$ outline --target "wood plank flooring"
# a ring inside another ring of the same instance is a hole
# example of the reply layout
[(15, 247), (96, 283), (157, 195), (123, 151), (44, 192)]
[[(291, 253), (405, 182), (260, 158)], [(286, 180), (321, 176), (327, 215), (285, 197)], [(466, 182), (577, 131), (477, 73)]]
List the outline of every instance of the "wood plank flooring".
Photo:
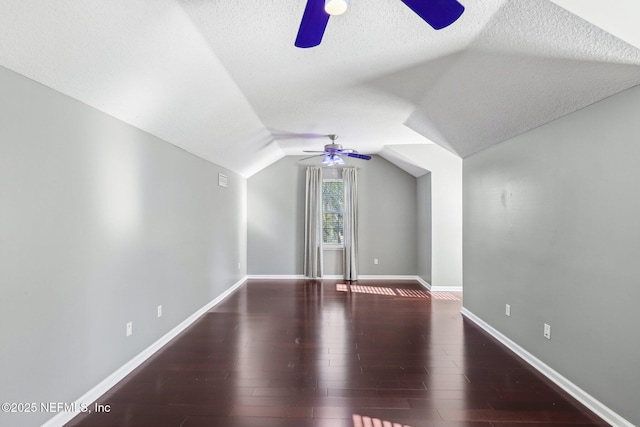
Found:
[(606, 424), (521, 361), (508, 350), (460, 315), (461, 293), (430, 293), (413, 281), (361, 281), (349, 293), (334, 280), (250, 280), (231, 296), (200, 319), (97, 401), (110, 406), (110, 413), (81, 414), (66, 426), (241, 427), (347, 427), (560, 426), (602, 426)]

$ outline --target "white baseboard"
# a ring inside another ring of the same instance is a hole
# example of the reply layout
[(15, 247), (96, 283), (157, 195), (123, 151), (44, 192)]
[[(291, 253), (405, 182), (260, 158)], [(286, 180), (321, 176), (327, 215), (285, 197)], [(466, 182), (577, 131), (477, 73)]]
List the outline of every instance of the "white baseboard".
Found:
[[(412, 275), (359, 275), (357, 279), (368, 280), (421, 280), (418, 276)], [(263, 280), (274, 279), (288, 280), (293, 279), (308, 279), (303, 275), (248, 275), (246, 279), (259, 279)], [(318, 279), (340, 280), (343, 279), (343, 275), (323, 275), (323, 277)]]
[(417, 280), (418, 277), (414, 275), (358, 275), (358, 278), (364, 280), (388, 280), (392, 281), (397, 280)]
[(585, 391), (573, 383), (530, 353), (488, 324), (468, 310), (463, 307), (460, 313), (473, 322), (507, 347), (526, 362), (577, 400), (601, 418), (613, 426), (628, 427), (633, 427), (633, 424), (628, 421), (603, 404)]
[[(398, 280), (415, 280), (428, 290), (434, 292), (463, 292), (463, 286), (433, 286), (420, 277), (415, 275), (359, 275), (357, 279), (364, 280), (387, 280), (391, 281)], [(248, 275), (246, 279), (253, 279), (268, 280), (272, 279), (283, 280), (291, 280), (308, 279), (303, 275)], [(325, 275), (320, 279), (337, 280), (343, 280), (343, 275)]]
[[(88, 405), (97, 400), (110, 389), (164, 346), (204, 314), (229, 296), (246, 281), (247, 277), (245, 276), (213, 300), (208, 303), (163, 336), (94, 387), (75, 401), (74, 407), (80, 408), (84, 405)], [(79, 413), (71, 412), (60, 412), (41, 426), (43, 427), (61, 427), (75, 417)]]
[[(416, 280), (418, 276), (408, 275), (358, 275), (358, 280), (387, 280), (391, 281), (400, 280)], [(334, 279), (341, 280), (345, 277), (342, 275), (324, 275), (322, 279)]]
[(432, 288), (431, 284), (426, 281), (419, 276), (416, 276), (416, 280), (424, 287), (428, 290), (431, 290)]
[[(364, 280), (417, 280), (418, 276), (406, 275), (359, 275), (358, 278)], [(303, 275), (275, 275), (248, 275), (247, 279), (269, 280), (271, 279), (288, 280), (309, 279)], [(324, 275), (317, 280), (325, 279), (334, 280), (339, 280), (343, 279), (344, 275)]]
[(433, 292), (463, 292), (463, 287), (459, 286), (431, 286), (430, 290)]
[(463, 292), (463, 286), (434, 286), (429, 283), (423, 279), (419, 275), (414, 278), (423, 286), (427, 289), (433, 292)]

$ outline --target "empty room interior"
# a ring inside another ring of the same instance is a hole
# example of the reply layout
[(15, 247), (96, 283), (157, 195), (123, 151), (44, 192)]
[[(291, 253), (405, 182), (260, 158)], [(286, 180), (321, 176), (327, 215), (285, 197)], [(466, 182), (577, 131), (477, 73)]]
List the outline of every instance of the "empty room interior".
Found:
[(27, 426), (496, 427), (513, 425), (640, 426), (640, 310), (635, 306), (640, 297), (640, 167), (640, 5), (631, 0), (326, 0), (235, 1), (195, 0), (120, 0), (101, 2), (0, 0), (0, 426)]

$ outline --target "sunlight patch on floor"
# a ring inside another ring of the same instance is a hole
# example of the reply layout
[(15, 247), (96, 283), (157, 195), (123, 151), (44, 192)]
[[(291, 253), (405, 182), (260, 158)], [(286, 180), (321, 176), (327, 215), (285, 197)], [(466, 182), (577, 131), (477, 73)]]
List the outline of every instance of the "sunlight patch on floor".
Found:
[(372, 418), (355, 414), (353, 416), (353, 421), (354, 427), (410, 427), (412, 426), (405, 425), (398, 423), (382, 420), (376, 418)]
[(413, 289), (401, 288), (395, 288), (395, 291), (391, 288), (375, 286), (350, 285), (346, 284), (336, 284), (336, 290), (340, 292), (348, 292), (370, 294), (393, 296), (398, 296), (410, 298), (418, 298), (427, 299), (432, 298), (436, 300), (440, 300), (459, 301), (460, 299), (456, 296), (448, 292), (433, 292)]
[(429, 298), (429, 295), (425, 292), (421, 290), (407, 289), (396, 288), (396, 290), (400, 296), (406, 297), (419, 298)]
[(396, 288), (395, 289), (385, 287), (367, 286), (358, 285), (336, 284), (336, 290), (342, 292), (348, 292), (349, 290), (354, 293), (376, 294), (379, 295), (398, 296), (412, 298), (421, 298), (426, 299), (430, 298), (427, 292), (420, 290), (400, 288)]
[(348, 292), (350, 287), (351, 292), (358, 293), (374, 294), (383, 295), (396, 296), (396, 294), (392, 289), (384, 287), (365, 286), (357, 285), (336, 284), (336, 291)]
[(448, 292), (431, 292), (432, 295), (434, 299), (441, 300), (459, 301), (460, 299), (456, 296)]

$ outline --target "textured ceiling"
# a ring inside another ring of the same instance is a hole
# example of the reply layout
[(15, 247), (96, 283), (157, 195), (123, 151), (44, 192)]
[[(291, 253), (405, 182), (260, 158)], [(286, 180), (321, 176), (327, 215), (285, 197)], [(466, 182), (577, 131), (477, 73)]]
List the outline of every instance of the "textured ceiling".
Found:
[[(460, 0), (467, 9), (458, 21), (442, 31), (433, 31), (399, 0), (352, 0), (347, 14), (331, 18), (321, 45), (309, 50), (292, 46), (306, 0), (112, 0), (108, 2), (79, 2), (71, 0), (0, 0), (0, 64), (246, 177), (283, 156), (321, 148), (328, 140), (321, 135), (337, 133), (341, 144), (368, 153), (386, 153), (385, 146), (436, 143), (462, 158), (640, 83), (640, 51), (612, 34), (636, 44), (634, 29), (620, 24), (628, 15), (602, 17), (595, 0), (473, 0)], [(607, 1), (607, 5), (624, 4), (630, 0)], [(421, 169), (404, 167), (417, 176)]]

